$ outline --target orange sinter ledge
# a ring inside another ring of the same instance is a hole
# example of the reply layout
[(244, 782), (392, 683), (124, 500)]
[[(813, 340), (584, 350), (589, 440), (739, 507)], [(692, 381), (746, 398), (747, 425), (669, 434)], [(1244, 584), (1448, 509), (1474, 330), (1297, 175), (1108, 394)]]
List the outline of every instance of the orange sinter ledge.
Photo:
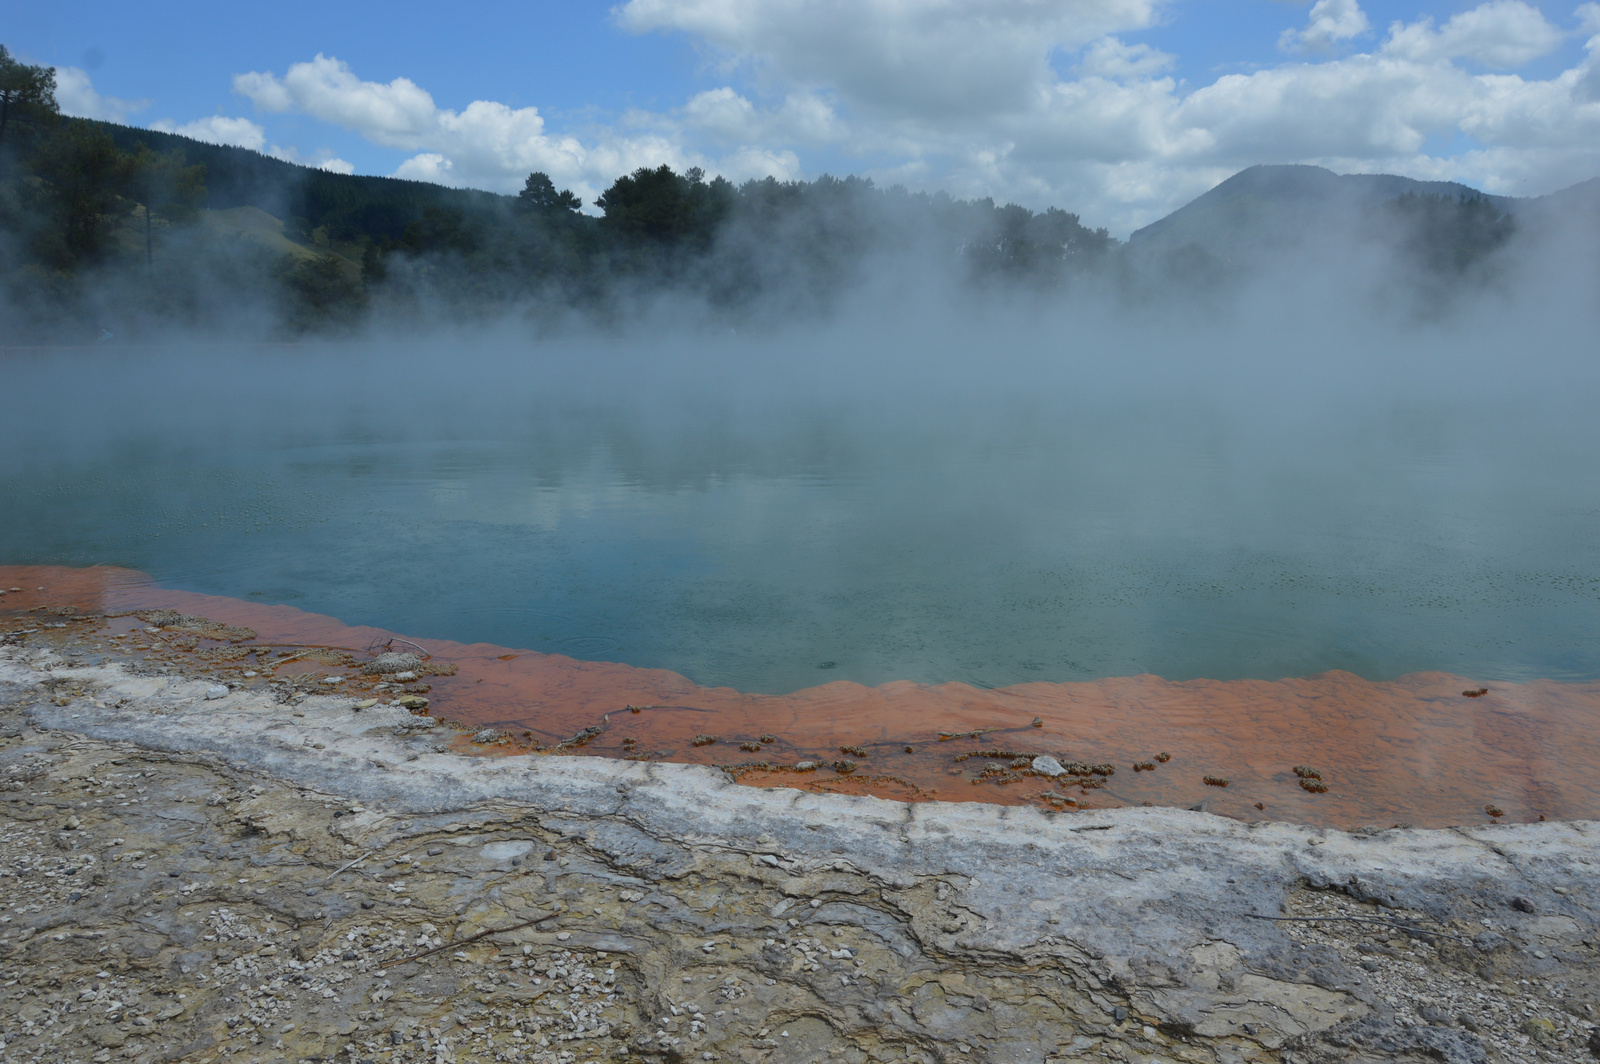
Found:
[[(0, 566), (0, 639), (55, 642), (145, 668), (167, 668), (243, 687), (275, 685), (397, 703), (454, 727), (453, 748), (482, 756), (547, 753), (720, 766), (744, 784), (897, 799), (1029, 804), (1060, 811), (1143, 805), (1197, 808), (1241, 820), (1276, 820), (1339, 828), (1449, 825), (1600, 818), (1600, 684), (1542, 680), (1502, 684), (1429, 671), (1377, 683), (1343, 672), (1276, 680), (1167, 680), (1148, 675), (982, 689), (963, 684), (835, 682), (778, 696), (703, 686), (673, 672), (476, 644), (404, 636), (295, 609), (163, 588), (136, 571), (107, 567)], [(385, 653), (413, 655), (398, 669), (375, 661)]]

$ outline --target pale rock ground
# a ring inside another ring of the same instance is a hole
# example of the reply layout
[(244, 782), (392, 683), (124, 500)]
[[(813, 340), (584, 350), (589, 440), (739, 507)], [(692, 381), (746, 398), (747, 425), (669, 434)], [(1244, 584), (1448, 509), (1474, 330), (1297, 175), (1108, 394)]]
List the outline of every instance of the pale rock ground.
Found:
[(258, 691), (205, 699), (210, 681), (142, 674), (117, 661), (75, 668), (51, 649), (0, 645), (0, 1061), (465, 1062), (709, 1061), (798, 1064), (812, 1061), (1031, 1064), (1065, 1060), (1140, 1062), (1563, 1061), (1590, 1059), (1600, 974), (1596, 961), (1600, 826), (1585, 822), (1346, 833), (1159, 808), (1059, 814), (978, 804), (915, 804), (737, 786), (711, 768), (554, 756), (469, 758), (443, 752), (432, 722), (387, 706), (355, 711), (353, 699), (318, 695), (283, 704)]

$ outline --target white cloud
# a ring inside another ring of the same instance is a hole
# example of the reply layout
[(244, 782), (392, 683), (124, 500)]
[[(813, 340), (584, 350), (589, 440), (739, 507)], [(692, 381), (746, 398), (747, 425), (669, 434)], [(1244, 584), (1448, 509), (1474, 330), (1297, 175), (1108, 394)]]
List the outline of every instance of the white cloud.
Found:
[(849, 98), (854, 106), (886, 114), (936, 119), (1023, 105), (1049, 75), (1052, 53), (1075, 50), (1108, 35), (1152, 26), (1166, 0), (838, 0), (630, 0), (615, 12), (620, 25), (633, 32), (682, 31), (712, 44), (737, 61), (748, 61), (804, 89), (826, 86)]
[(1560, 45), (1564, 37), (1562, 31), (1547, 21), (1539, 10), (1519, 0), (1493, 0), (1454, 16), (1438, 29), (1430, 17), (1411, 24), (1394, 23), (1383, 49), (1385, 53), (1420, 62), (1436, 62), (1462, 58), (1473, 60), (1491, 68), (1511, 69), (1551, 52)]
[(393, 176), (406, 179), (454, 186), (457, 182), (452, 162), (443, 155), (436, 153), (421, 153), (406, 160), (398, 167)]
[(831, 105), (817, 94), (801, 92), (789, 94), (778, 108), (761, 109), (732, 88), (723, 87), (697, 94), (688, 101), (681, 113), (686, 124), (723, 140), (742, 143), (776, 140), (818, 145), (841, 136), (840, 122)]
[(62, 113), (71, 116), (121, 123), (125, 123), (131, 115), (147, 108), (151, 103), (147, 100), (124, 100), (99, 94), (93, 87), (89, 74), (78, 67), (56, 67), (56, 99)]
[(792, 151), (770, 149), (757, 146), (745, 146), (725, 157), (718, 163), (718, 172), (730, 180), (737, 182), (771, 176), (781, 180), (797, 180), (803, 175), (798, 156)]
[(307, 156), (293, 146), (282, 146), (274, 144), (263, 153), (271, 157), (299, 165), (326, 170), (334, 173), (349, 174), (354, 173), (354, 165), (333, 155), (331, 151), (324, 149)]
[(1147, 77), (1167, 71), (1175, 64), (1176, 57), (1159, 51), (1145, 44), (1127, 45), (1115, 36), (1108, 36), (1089, 45), (1077, 67), (1077, 72), (1083, 76), (1122, 80)]
[(261, 110), (278, 113), (297, 110), (333, 124), (357, 130), (378, 144), (414, 150), (421, 142), (421, 138), (437, 125), (439, 113), (430, 94), (408, 79), (399, 77), (386, 84), (360, 81), (344, 62), (318, 53), (312, 61), (293, 64), (281, 80), (271, 73), (251, 72), (234, 77), (233, 90), (250, 99)]
[(260, 152), (266, 144), (266, 133), (262, 126), (248, 119), (213, 115), (178, 126), (170, 120), (159, 120), (150, 124), (149, 129), (181, 135), (210, 144), (237, 146)]
[(683, 109), (686, 120), (698, 127), (730, 140), (752, 139), (760, 134), (763, 123), (754, 104), (731, 88), (723, 87), (700, 93), (690, 99)]
[[(234, 77), (234, 88), (266, 112), (297, 111), (354, 131), (374, 143), (416, 153), (400, 164), (395, 176), (509, 192), (519, 190), (530, 171), (546, 171), (559, 186), (569, 187), (590, 202), (619, 175), (645, 165), (716, 167), (683, 144), (667, 119), (652, 119), (630, 135), (602, 128), (588, 144), (573, 135), (549, 135), (537, 107), (514, 108), (494, 101), (473, 101), (460, 111), (438, 107), (431, 94), (407, 78), (396, 78), (386, 84), (361, 80), (343, 61), (319, 53), (312, 61), (293, 64), (281, 78), (272, 73), (252, 72)], [(790, 173), (796, 169), (778, 148), (764, 154)], [(759, 156), (743, 151), (731, 165), (746, 169)]]
[[(731, 86), (698, 95), (681, 112), (688, 129), (727, 140), (778, 147), (810, 143), (774, 120), (777, 109), (761, 102), (806, 93), (827, 103), (830, 146), (865, 159), (890, 159), (875, 176), (958, 193), (1063, 205), (1121, 233), (1156, 217), (1241, 167), (1262, 162), (1310, 162), (1339, 169), (1445, 175), (1501, 191), (1543, 191), (1571, 175), (1600, 169), (1599, 64), (1588, 64), (1544, 80), (1478, 72), (1471, 64), (1509, 71), (1560, 46), (1564, 34), (1527, 2), (1489, 0), (1438, 25), (1430, 19), (1391, 26), (1384, 40), (1367, 52), (1326, 59), (1315, 55), (1369, 36), (1373, 28), (1357, 0), (1316, 0), (1301, 26), (1288, 30), (1280, 42), (1308, 57), (1191, 86), (1171, 75), (1175, 61), (1132, 36), (1157, 21), (1167, 6), (1162, 0), (1045, 3), (1015, 0), (632, 0), (617, 10), (618, 23), (633, 32), (678, 31), (716, 50)], [(1434, 158), (1425, 148), (1464, 134), (1478, 143), (1471, 151)], [(1600, 35), (1600, 5), (1588, 4), (1576, 13)], [(759, 91), (753, 94), (732, 79), (741, 70)]]
[(1356, 0), (1316, 0), (1310, 11), (1307, 26), (1300, 30), (1285, 30), (1278, 42), (1284, 50), (1304, 49), (1323, 52), (1336, 43), (1360, 36), (1370, 31), (1370, 24), (1366, 15)]
[(220, 116), (210, 116), (181, 125), (168, 120), (160, 120), (149, 124), (150, 129), (184, 136), (208, 143), (240, 147), (263, 153), (271, 157), (295, 164), (313, 167), (341, 174), (355, 173), (352, 164), (325, 151), (319, 152), (308, 158), (293, 146), (267, 145), (266, 131), (262, 126), (248, 119)]

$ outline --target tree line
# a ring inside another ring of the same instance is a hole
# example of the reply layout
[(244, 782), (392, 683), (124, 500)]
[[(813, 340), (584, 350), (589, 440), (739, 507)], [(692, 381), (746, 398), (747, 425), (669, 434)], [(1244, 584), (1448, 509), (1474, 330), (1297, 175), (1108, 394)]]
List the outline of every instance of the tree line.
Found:
[[(617, 178), (585, 213), (581, 199), (536, 171), (514, 197), (391, 178), (337, 174), (172, 134), (59, 115), (52, 68), (22, 64), (0, 45), (0, 344), (189, 327), (225, 327), (233, 333), (296, 334), (418, 319), (468, 319), (506, 313), (605, 320), (627, 315), (643, 301), (668, 295), (732, 320), (825, 312), (874, 276), (898, 272), (971, 288), (1055, 292), (1136, 268), (1105, 230), (1085, 227), (1076, 214), (878, 186), (860, 177), (732, 182), (692, 168), (644, 167)], [(1437, 274), (1459, 273), (1510, 238), (1511, 221), (1486, 203), (1408, 196), (1387, 209), (1413, 236), (1408, 254)], [(1219, 275), (1219, 266), (1203, 254), (1180, 248), (1157, 276), (1177, 284), (1188, 274)]]
[(0, 221), (7, 341), (21, 333), (67, 335), (219, 321), (250, 306), (264, 329), (295, 332), (353, 326), (376, 317), (418, 312), (459, 317), (504, 307), (607, 316), (658, 294), (690, 295), (713, 312), (735, 317), (824, 309), (884, 257), (938, 263), (970, 282), (1061, 287), (1093, 268), (1117, 243), (1071, 214), (880, 187), (860, 177), (734, 182), (693, 169), (641, 168), (618, 178), (586, 213), (577, 195), (532, 172), (519, 195), (506, 196), (394, 179), (335, 174), (160, 132), (60, 116), (51, 68), (22, 65), (0, 46)]

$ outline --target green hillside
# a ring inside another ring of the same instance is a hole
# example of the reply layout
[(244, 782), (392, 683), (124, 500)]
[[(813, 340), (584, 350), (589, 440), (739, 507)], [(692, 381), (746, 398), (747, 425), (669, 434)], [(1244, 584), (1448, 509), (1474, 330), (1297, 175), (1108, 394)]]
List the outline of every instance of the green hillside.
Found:
[(31, 87), (0, 132), (0, 342), (219, 327), (277, 334), (513, 313), (553, 320), (575, 311), (589, 320), (615, 319), (667, 296), (704, 313), (744, 320), (824, 311), (857, 290), (886, 255), (918, 273), (966, 284), (1061, 288), (1096, 270), (1116, 246), (1105, 231), (1087, 229), (1074, 214), (875, 187), (870, 180), (825, 176), (810, 182), (751, 181), (741, 185), (663, 166), (620, 175), (589, 210), (541, 173), (529, 174), (521, 195), (509, 196), (391, 178), (342, 175), (167, 133), (58, 115), (51, 70), (18, 64), (0, 46), (0, 80)]
[(159, 154), (181, 151), (187, 163), (205, 166), (206, 206), (215, 209), (254, 207), (281, 219), (302, 218), (314, 227), (326, 226), (343, 234), (399, 239), (407, 226), (430, 208), (471, 213), (503, 206), (514, 198), (481, 191), (451, 188), (429, 183), (385, 177), (344, 175), (276, 159), (248, 149), (204, 143), (181, 135), (75, 118), (85, 129), (106, 135), (119, 150), (131, 153), (142, 145)]

